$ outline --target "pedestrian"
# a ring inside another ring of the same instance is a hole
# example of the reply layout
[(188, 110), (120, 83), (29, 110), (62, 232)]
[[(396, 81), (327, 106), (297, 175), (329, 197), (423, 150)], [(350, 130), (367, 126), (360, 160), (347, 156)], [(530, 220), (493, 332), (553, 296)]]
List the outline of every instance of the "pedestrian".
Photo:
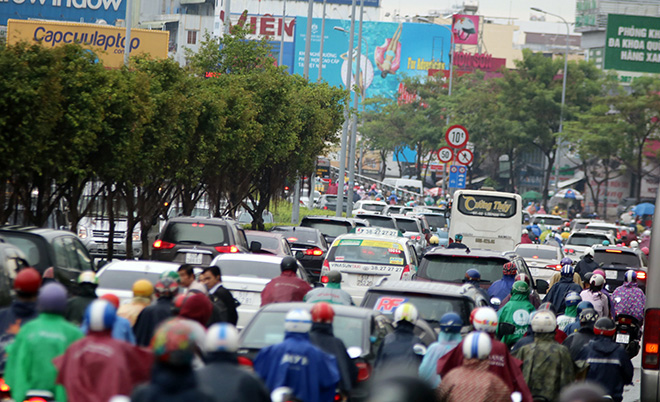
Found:
[[(537, 291), (533, 288), (532, 283), (530, 276), (522, 273), (518, 273), (515, 277), (515, 281), (521, 280), (527, 283), (530, 289), (530, 292), (528, 296), (528, 299), (535, 309), (538, 309), (541, 303), (540, 297)], [(509, 294), (501, 303), (499, 307), (500, 309), (511, 299), (511, 294)]]
[(568, 325), (577, 321), (578, 320), (577, 313), (577, 306), (582, 300), (579, 293), (571, 291), (566, 295), (564, 303), (566, 308), (563, 314), (557, 316), (557, 325), (559, 330), (566, 332), (565, 330)]
[(205, 336), (204, 348), (207, 356), (207, 365), (196, 372), (199, 385), (207, 394), (212, 395), (216, 402), (271, 402), (269, 392), (262, 380), (254, 373), (240, 366), (238, 361), (239, 335), (235, 327), (228, 323), (218, 323), (211, 326)]
[(65, 354), (53, 360), (58, 372), (57, 383), (64, 385), (70, 402), (106, 402), (116, 395), (130, 396), (134, 387), (149, 380), (153, 357), (151, 352), (112, 337), (113, 328), (116, 318), (116, 308), (106, 300), (95, 300), (89, 306), (85, 314), (84, 321), (89, 323), (87, 336), (75, 342), (67, 348)]
[(312, 326), (309, 336), (311, 343), (319, 347), (322, 351), (335, 357), (339, 371), (340, 377), (340, 381), (338, 387), (342, 395), (347, 398), (354, 386), (357, 382), (358, 370), (350, 356), (348, 355), (346, 346), (342, 340), (334, 336), (333, 331), (334, 310), (330, 304), (326, 302), (318, 302), (311, 308)]
[(585, 308), (580, 312), (579, 321), (580, 327), (578, 331), (570, 334), (562, 344), (568, 348), (573, 360), (576, 361), (581, 351), (589, 342), (595, 338), (593, 330), (594, 325), (598, 318), (597, 312), (592, 308)]
[(41, 276), (37, 270), (27, 266), (19, 271), (14, 280), (13, 286), (16, 296), (9, 307), (3, 308), (0, 312), (0, 373), (4, 372), (7, 357), (6, 350), (7, 346), (12, 343), (21, 327), (38, 316), (37, 303), (37, 299), (42, 280)]
[(534, 335), (534, 341), (530, 344), (524, 346), (513, 354), (523, 361), (522, 369), (525, 380), (534, 398), (543, 398), (548, 401), (558, 401), (561, 389), (575, 380), (575, 366), (567, 348), (554, 340), (554, 335), (556, 328), (556, 318), (550, 310), (535, 312), (531, 324)]
[(612, 295), (615, 304), (614, 309), (614, 318), (621, 314), (632, 316), (639, 322), (640, 326), (643, 324), (644, 314), (644, 308), (646, 300), (645, 293), (637, 286), (637, 273), (633, 270), (627, 270), (624, 276), (624, 281), (622, 285), (615, 289)]
[[(575, 322), (568, 324), (565, 329), (564, 332), (568, 335), (578, 331), (581, 326), (579, 320)], [(576, 312), (579, 319), (581, 313), (585, 309), (589, 308), (593, 309), (593, 304), (588, 301), (581, 301), (577, 306)]]
[[(130, 322), (126, 319), (116, 315), (112, 329), (112, 337), (115, 339), (125, 341), (135, 346), (136, 342)], [(109, 302), (116, 310), (119, 306), (120, 302), (118, 297), (116, 295), (108, 293), (103, 295), (99, 299)], [(89, 330), (89, 326), (88, 315), (85, 315), (81, 328), (84, 334), (88, 334)]]
[(190, 287), (196, 280), (194, 272), (193, 265), (189, 264), (183, 264), (178, 268), (177, 272), (179, 276), (179, 293), (186, 293)]
[(616, 333), (616, 326), (613, 320), (608, 317), (600, 317), (594, 325), (594, 334), (597, 336), (583, 348), (577, 360), (585, 362), (588, 366), (586, 378), (587, 379), (598, 383), (606, 389), (609, 396), (616, 402), (622, 401), (624, 386), (632, 383), (634, 369), (629, 356), (623, 347), (614, 341), (614, 337)]
[(498, 316), (499, 322), (511, 323), (515, 328), (513, 333), (504, 335), (498, 329), (498, 334), (503, 342), (509, 347), (513, 346), (518, 340), (522, 338), (527, 331), (530, 321), (530, 314), (535, 310), (533, 305), (528, 301), (529, 287), (525, 281), (516, 281), (512, 287), (510, 301), (498, 311)]
[(155, 290), (157, 299), (155, 303), (144, 308), (139, 315), (133, 328), (137, 345), (142, 346), (148, 346), (157, 327), (164, 321), (172, 316), (173, 298), (178, 294), (178, 283), (170, 278), (166, 277), (161, 279), (156, 283)]
[(385, 369), (395, 367), (397, 371), (405, 373), (408, 372), (418, 372), (425, 350), (424, 344), (418, 336), (414, 334), (415, 325), (418, 318), (418, 309), (411, 303), (403, 303), (396, 308), (394, 312), (393, 324), (395, 327), (394, 331), (386, 336), (379, 347), (373, 369), (382, 371)]
[(447, 246), (448, 249), (455, 249), (453, 248), (460, 249), (469, 249), (466, 245), (462, 243), (463, 238), (463, 234), (456, 234), (452, 243)]
[(67, 306), (65, 316), (66, 319), (76, 325), (80, 326), (82, 323), (84, 313), (91, 302), (97, 298), (96, 291), (98, 284), (98, 280), (95, 273), (92, 271), (84, 271), (79, 274), (78, 280), (77, 295), (70, 298), (67, 302)]
[(238, 320), (238, 315), (237, 310), (238, 304), (229, 290), (222, 285), (221, 274), (220, 268), (217, 266), (211, 266), (205, 268), (200, 276), (200, 281), (206, 286), (210, 300), (221, 310), (222, 314), (219, 321), (213, 322), (228, 322), (235, 326)]
[(308, 283), (296, 276), (298, 268), (298, 262), (294, 257), (287, 256), (282, 259), (280, 265), (281, 271), (281, 275), (273, 279), (266, 285), (261, 294), (261, 307), (271, 303), (294, 302), (303, 301), (304, 297), (312, 288)]
[(435, 389), (440, 383), (441, 378), (437, 373), (438, 360), (447, 353), (458, 345), (462, 341), (461, 330), (463, 326), (463, 321), (457, 313), (453, 312), (448, 312), (443, 315), (439, 322), (440, 330), (437, 341), (429, 345), (419, 368), (419, 376), (426, 381)]
[(137, 387), (131, 395), (131, 402), (187, 402), (191, 401), (208, 402), (214, 402), (214, 397), (201, 389), (192, 366), (192, 363), (199, 340), (194, 330), (183, 319), (171, 319), (162, 323), (155, 332), (150, 347), (156, 360), (152, 369), (150, 382)]
[(139, 279), (133, 283), (132, 290), (133, 294), (133, 298), (128, 302), (120, 305), (117, 312), (118, 316), (127, 319), (133, 328), (139, 315), (143, 309), (151, 304), (154, 288), (151, 282), (145, 279)]
[(321, 278), (322, 282), (327, 281), (325, 287), (319, 287), (313, 289), (304, 295), (303, 300), (310, 303), (325, 302), (333, 304), (350, 305), (355, 305), (349, 293), (341, 289), (342, 273), (336, 269), (328, 272), (325, 276)]
[(605, 284), (605, 280), (603, 276), (599, 274), (594, 274), (589, 281), (590, 287), (582, 291), (580, 295), (583, 300), (589, 301), (593, 304), (594, 308), (600, 317), (609, 317), (609, 300), (605, 294), (601, 291)]
[(585, 253), (582, 258), (577, 264), (575, 268), (575, 272), (576, 272), (582, 277), (583, 281), (588, 282), (587, 278), (585, 276), (588, 272), (592, 272), (598, 268), (598, 264), (594, 260), (594, 256), (595, 254), (593, 248), (590, 247), (585, 250)]
[(438, 400), (449, 402), (462, 402), (466, 401), (477, 402), (507, 402), (511, 400), (511, 393), (506, 384), (497, 376), (489, 371), (489, 357), (492, 348), (491, 339), (485, 332), (472, 332), (466, 338), (462, 346), (464, 360), (462, 365), (453, 369), (443, 377), (442, 381), (437, 389)]
[(561, 277), (558, 283), (554, 284), (549, 290), (544, 299), (546, 301), (551, 303), (558, 314), (562, 314), (565, 310), (565, 301), (566, 295), (570, 292), (574, 292), (578, 293), (582, 292), (582, 288), (573, 281), (574, 269), (571, 264), (563, 264), (560, 271)]
[(503, 264), (502, 273), (502, 278), (492, 283), (488, 290), (488, 300), (492, 300), (493, 298), (497, 298), (500, 302), (506, 298), (511, 292), (511, 289), (515, 281), (515, 277), (517, 273), (517, 268), (513, 262), (507, 262)]
[(34, 389), (49, 391), (54, 395), (54, 400), (61, 402), (67, 402), (67, 395), (64, 387), (56, 384), (57, 370), (52, 361), (56, 357), (64, 353), (67, 347), (84, 336), (79, 328), (69, 322), (64, 318), (67, 302), (67, 291), (60, 283), (51, 283), (40, 288), (37, 303), (39, 316), (22, 326), (11, 345), (7, 349), (8, 356), (4, 374), (4, 380), (11, 390), (12, 399), (16, 401), (23, 401), (27, 392)]
[(309, 339), (309, 333), (312, 324), (310, 312), (300, 309), (295, 309), (288, 312), (285, 319), (285, 338), (283, 342), (262, 348), (254, 361), (254, 369), (265, 382), (267, 386), (271, 391), (283, 386), (291, 388), (294, 394), (299, 400), (307, 402), (330, 402), (334, 400), (335, 390), (340, 380), (340, 376), (336, 359), (311, 343)]

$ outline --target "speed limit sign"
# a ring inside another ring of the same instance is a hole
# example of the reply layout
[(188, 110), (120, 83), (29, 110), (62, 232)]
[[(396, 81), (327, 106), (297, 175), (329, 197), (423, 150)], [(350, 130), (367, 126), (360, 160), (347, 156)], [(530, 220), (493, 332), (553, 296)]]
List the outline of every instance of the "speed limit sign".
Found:
[(448, 145), (454, 148), (460, 148), (464, 146), (468, 142), (469, 136), (468, 132), (466, 128), (460, 125), (453, 125), (447, 130), (445, 135), (446, 141)]
[(451, 161), (453, 158), (453, 151), (451, 148), (447, 147), (441, 147), (437, 152), (437, 156), (439, 161), (443, 163), (447, 163)]

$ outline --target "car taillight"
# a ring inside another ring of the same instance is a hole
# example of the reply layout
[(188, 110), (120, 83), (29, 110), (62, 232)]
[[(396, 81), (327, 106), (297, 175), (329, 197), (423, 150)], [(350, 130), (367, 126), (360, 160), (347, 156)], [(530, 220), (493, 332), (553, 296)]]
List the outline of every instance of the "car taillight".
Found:
[(329, 208), (327, 206), (323, 206), (323, 209), (326, 210)]
[(0, 378), (0, 392), (9, 392), (10, 390), (10, 388), (6, 383), (3, 378)]
[(565, 248), (564, 251), (566, 253), (571, 253), (571, 254), (575, 253), (575, 250), (573, 249)]
[(559, 271), (561, 270), (561, 265), (559, 264), (549, 264), (551, 265), (546, 265), (546, 268), (553, 269)]
[(407, 264), (406, 264), (403, 269), (401, 276), (401, 279), (403, 279), (405, 275), (411, 271), (410, 268), (411, 267)]
[(646, 280), (646, 272), (642, 271), (636, 271), (638, 281), (639, 280)]
[(322, 265), (323, 268), (328, 270), (330, 269), (329, 262), (328, 260), (324, 260), (323, 264)]
[(358, 368), (358, 372), (357, 381), (361, 382), (365, 381), (369, 379), (371, 374), (371, 366), (366, 362), (358, 362), (357, 361), (356, 366)]
[(304, 254), (310, 256), (319, 256), (323, 255), (323, 250), (322, 250), (319, 248), (311, 248), (313, 249), (309, 249), (305, 250)]
[(322, 284), (323, 282), (324, 284), (329, 282), (329, 280), (328, 276), (324, 275), (323, 276), (322, 275), (320, 279)]
[(47, 402), (46, 399), (45, 399), (41, 397), (30, 397), (30, 398), (25, 400), (24, 402)]
[(231, 245), (229, 246), (216, 246), (215, 249), (217, 251), (220, 253), (237, 253), (240, 251), (239, 250), (235, 245)]
[(156, 240), (153, 244), (153, 248), (156, 249), (171, 249), (176, 246), (174, 245), (176, 244), (165, 241), (158, 239), (160, 240)]
[(660, 309), (656, 308), (651, 308), (646, 311), (644, 323), (644, 328), (642, 352), (642, 367), (645, 369), (651, 369), (658, 370), (660, 367), (660, 349)]

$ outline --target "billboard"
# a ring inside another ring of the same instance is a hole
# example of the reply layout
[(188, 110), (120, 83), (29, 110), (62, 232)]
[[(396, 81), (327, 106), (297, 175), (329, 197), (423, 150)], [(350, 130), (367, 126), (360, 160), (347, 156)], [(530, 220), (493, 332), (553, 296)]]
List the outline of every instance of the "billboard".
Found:
[[(10, 19), (8, 22), (7, 41), (10, 45), (23, 41), (34, 43), (39, 43), (47, 47), (53, 47), (71, 43), (79, 43), (84, 47), (94, 50), (99, 58), (106, 67), (119, 67), (123, 66), (125, 39), (125, 29), (116, 27), (93, 24), (82, 24), (62, 22), (54, 22), (15, 20)], [(167, 58), (169, 35), (168, 31), (132, 29), (130, 43), (131, 53), (135, 55), (147, 53), (156, 58)]]
[[(348, 5), (352, 5), (352, 0), (326, 0), (326, 4)], [(364, 0), (364, 7), (380, 7), (380, 0)], [(356, 7), (360, 7), (360, 0), (356, 0)], [(323, 3), (323, 0), (313, 0), (317, 3)], [(303, 2), (301, 1), (307, 2), (307, 0), (293, 0), (299, 2)]]
[(452, 33), (453, 31), (455, 44), (475, 45), (478, 44), (478, 36), (479, 16), (473, 15), (454, 15), (453, 20)]
[(604, 63), (604, 69), (628, 71), (646, 73), (660, 73), (660, 18), (626, 15), (609, 14), (607, 26)]
[(64, 21), (95, 23), (103, 22), (114, 25), (118, 19), (124, 19), (126, 11), (126, 0), (32, 0), (28, 1), (24, 0), (0, 0), (0, 25), (7, 25), (8, 19), (44, 19)]

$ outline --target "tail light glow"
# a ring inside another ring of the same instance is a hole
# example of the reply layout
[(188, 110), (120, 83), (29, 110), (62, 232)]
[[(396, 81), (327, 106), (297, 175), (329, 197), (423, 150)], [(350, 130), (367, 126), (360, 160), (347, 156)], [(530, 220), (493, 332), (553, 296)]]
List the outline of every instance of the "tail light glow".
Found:
[(371, 374), (371, 366), (366, 362), (358, 362), (357, 361), (356, 366), (358, 368), (358, 372), (357, 381), (361, 382), (365, 381), (369, 379)]
[(9, 392), (10, 390), (10, 388), (6, 383), (3, 378), (0, 378), (0, 392)]
[(310, 256), (322, 256), (324, 251), (317, 247), (315, 248), (305, 250), (304, 254)]
[(176, 244), (165, 241), (158, 239), (160, 240), (156, 240), (153, 244), (153, 248), (156, 249), (171, 249), (175, 247), (175, 245)]
[(401, 279), (403, 279), (405, 275), (411, 271), (410, 269), (410, 265), (408, 264), (406, 264), (403, 269), (401, 276)]
[(220, 253), (237, 253), (240, 251), (239, 250), (235, 245), (231, 245), (229, 246), (219, 246), (215, 247), (215, 250)]
[(647, 275), (646, 272), (642, 271), (638, 271), (636, 272), (637, 276), (637, 279), (640, 280), (646, 280)]
[(660, 346), (660, 309), (656, 308), (651, 308), (646, 311), (644, 322), (644, 326), (642, 356), (641, 362), (644, 369), (649, 369), (658, 370), (660, 367)]

